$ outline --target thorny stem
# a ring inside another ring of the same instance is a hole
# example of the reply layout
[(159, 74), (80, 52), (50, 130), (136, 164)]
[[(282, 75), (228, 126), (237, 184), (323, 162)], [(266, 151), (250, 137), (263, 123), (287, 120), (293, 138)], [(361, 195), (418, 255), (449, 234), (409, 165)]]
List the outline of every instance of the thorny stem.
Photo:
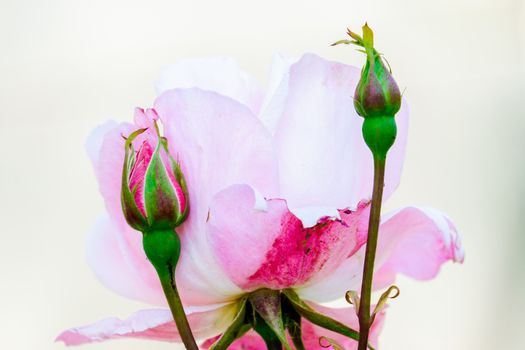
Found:
[(360, 331), (358, 350), (366, 350), (368, 345), (369, 332), (373, 322), (370, 309), (374, 264), (376, 253), (382, 199), (384, 183), (385, 165), (385, 157), (374, 156), (374, 181), (371, 207), (370, 214), (364, 266), (361, 290), (360, 305), (358, 312)]

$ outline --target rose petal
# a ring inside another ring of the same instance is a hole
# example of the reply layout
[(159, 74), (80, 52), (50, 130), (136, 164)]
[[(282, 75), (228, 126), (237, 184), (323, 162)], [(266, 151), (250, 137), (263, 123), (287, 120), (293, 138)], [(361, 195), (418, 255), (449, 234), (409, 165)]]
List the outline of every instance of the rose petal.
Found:
[(363, 203), (356, 212), (340, 211), (341, 220), (325, 218), (312, 228), (305, 228), (297, 217), (289, 211), (285, 201), (280, 199), (267, 200), (265, 210), (255, 209), (256, 197), (252, 187), (245, 185), (235, 185), (217, 194), (210, 208), (208, 227), (209, 240), (212, 244), (214, 253), (219, 263), (237, 285), (246, 290), (251, 290), (262, 287), (278, 289), (308, 283), (312, 283), (337, 267), (350, 254), (357, 250), (363, 243), (369, 207)]
[(378, 269), (374, 276), (375, 288), (381, 288), (387, 286), (393, 282), (396, 274), (400, 273), (419, 280), (426, 280), (434, 278), (437, 274), (442, 264), (450, 260), (463, 263), (464, 253), (460, 238), (455, 227), (445, 214), (431, 208), (406, 207), (385, 215), (382, 221), (378, 243), (377, 264)]
[(113, 122), (107, 122), (93, 130), (86, 143), (86, 148), (91, 159), (95, 174), (99, 184), (99, 189), (105, 201), (106, 207), (113, 216), (124, 220), (122, 213), (120, 198), (122, 171), (124, 160), (124, 138), (139, 128), (131, 124), (127, 123), (118, 124)]
[[(373, 175), (373, 166), (371, 154), (363, 140), (361, 129), (362, 119), (355, 113), (352, 97), (360, 75), (359, 69), (339, 63), (327, 61), (312, 54), (307, 54), (290, 67), (289, 75), (282, 79), (289, 79), (286, 99), (282, 99), (282, 93), (276, 94), (277, 103), (272, 109), (277, 112), (282, 111), (282, 116), (263, 117), (265, 119), (278, 120), (274, 137), (277, 145), (281, 186), (281, 195), (286, 198), (291, 208), (315, 206), (340, 208), (355, 207), (360, 200), (371, 198)], [(385, 183), (385, 200), (398, 185), (403, 162), (407, 130), (407, 109), (404, 105), (396, 117), (398, 128), (398, 136), (395, 144), (389, 153)]]
[(260, 121), (244, 106), (226, 97), (210, 92), (194, 89), (168, 91), (157, 99), (155, 107), (164, 125), (165, 134), (169, 141), (170, 152), (179, 161), (186, 180), (189, 194), (189, 215), (185, 223), (176, 230), (180, 233), (184, 250), (178, 267), (179, 271), (177, 275), (183, 300), (193, 305), (212, 303), (225, 302), (237, 297), (242, 291), (234, 285), (216, 262), (211, 249), (205, 232), (209, 206), (213, 195), (228, 186), (238, 183), (247, 183), (253, 185), (265, 196), (274, 196), (278, 191), (277, 165), (271, 137)]
[(193, 59), (179, 61), (178, 63), (168, 66), (162, 71), (159, 78), (155, 83), (157, 95), (161, 95), (165, 91), (177, 88), (192, 88), (196, 87), (205, 90), (212, 91), (231, 98), (241, 103), (250, 108), (253, 113), (258, 113), (263, 99), (263, 93), (257, 80), (246, 72), (240, 69), (235, 60), (225, 57), (217, 57), (213, 58)]
[[(431, 279), (436, 276), (442, 264), (450, 260), (457, 262), (463, 262), (464, 254), (460, 239), (454, 226), (444, 214), (432, 209), (412, 207), (406, 207), (384, 215), (380, 226), (374, 276), (374, 289), (382, 289), (393, 283), (397, 274), (401, 273), (413, 278), (423, 280)], [(343, 296), (347, 290), (360, 290), (365, 250), (365, 245), (362, 248), (346, 260), (332, 273), (326, 275), (324, 279), (314, 284), (310, 284), (296, 290), (303, 299), (324, 302)]]
[(123, 296), (157, 305), (167, 305), (155, 270), (147, 259), (142, 248), (142, 234), (130, 228), (125, 223), (122, 225), (109, 218), (107, 214), (100, 217), (90, 231), (87, 242), (87, 261), (97, 277), (106, 287)]
[(269, 131), (273, 134), (278, 122), (282, 115), (288, 93), (289, 81), (289, 71), (292, 64), (297, 61), (297, 58), (289, 57), (282, 54), (275, 54), (273, 57), (271, 66), (269, 79), (265, 98), (259, 114), (259, 117)]
[(108, 132), (118, 127), (118, 123), (114, 121), (110, 120), (94, 128), (91, 132), (86, 141), (85, 147), (89, 157), (93, 164), (98, 164), (100, 152), (105, 137)]
[(328, 302), (336, 299), (341, 298), (345, 295), (346, 291), (353, 290), (359, 291), (361, 286), (361, 281), (363, 266), (365, 245), (363, 247), (345, 260), (341, 262), (339, 266), (330, 273), (325, 275), (323, 279), (319, 279), (314, 283), (309, 283), (303, 286), (296, 288), (297, 293), (302, 299), (320, 302)]
[[(90, 325), (69, 329), (60, 334), (55, 341), (61, 341), (68, 345), (78, 345), (93, 342), (99, 342), (111, 339), (126, 338), (140, 338), (173, 342), (180, 342), (180, 336), (174, 322), (170, 311), (166, 309), (150, 309), (138, 311), (125, 320), (121, 320), (117, 318), (111, 318), (105, 319)], [(206, 311), (198, 311), (188, 314), (188, 320), (193, 333), (196, 338), (201, 338), (213, 336), (224, 331), (235, 316), (236, 307), (232, 304)]]

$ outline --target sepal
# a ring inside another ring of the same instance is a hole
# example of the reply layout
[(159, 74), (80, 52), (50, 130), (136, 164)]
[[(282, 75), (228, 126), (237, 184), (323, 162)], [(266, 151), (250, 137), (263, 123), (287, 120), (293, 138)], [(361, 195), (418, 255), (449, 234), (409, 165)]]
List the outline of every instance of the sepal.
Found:
[(302, 339), (302, 326), (301, 317), (299, 313), (294, 309), (289, 301), (284, 297), (282, 301), (283, 305), (283, 319), (284, 325), (287, 330), (290, 337), (296, 349), (297, 350), (306, 350), (305, 346)]
[(346, 336), (350, 338), (355, 340), (359, 340), (359, 332), (355, 330), (348, 327), (340, 322), (333, 319), (327, 316), (321, 314), (316, 311), (300, 299), (296, 292), (291, 289), (285, 289), (283, 292), (294, 308), (300, 315), (312, 323), (329, 330)]
[(247, 314), (247, 297), (241, 299), (239, 309), (232, 323), (224, 333), (220, 337), (210, 348), (209, 350), (224, 350), (228, 348), (235, 340), (243, 336), (247, 331), (251, 329), (251, 324), (246, 322)]
[(250, 302), (256, 314), (255, 317), (255, 324), (254, 329), (259, 332), (257, 327), (259, 327), (261, 332), (266, 333), (267, 332), (266, 327), (257, 319), (260, 317), (268, 327), (285, 347), (286, 349), (291, 350), (286, 337), (281, 306), (281, 291), (264, 288), (251, 293), (249, 297)]
[(140, 134), (144, 133), (147, 129), (138, 129), (127, 137), (125, 143), (125, 156), (122, 174), (121, 195), (121, 203), (124, 216), (129, 225), (136, 230), (142, 231), (147, 225), (146, 217), (140, 211), (135, 200), (135, 196), (130, 187), (129, 181), (131, 172), (131, 170), (135, 164), (136, 158), (136, 153), (133, 147), (133, 142)]
[(354, 95), (354, 106), (358, 114), (364, 118), (375, 117), (394, 116), (399, 110), (401, 106), (401, 94), (398, 86), (392, 75), (392, 73), (383, 60), (382, 56), (374, 47), (374, 37), (373, 32), (369, 26), (366, 24), (362, 27), (363, 33), (362, 37), (348, 29), (347, 34), (354, 40), (341, 40), (333, 44), (351, 44), (360, 47), (359, 51), (367, 54), (367, 60), (361, 72), (361, 78), (356, 88)]
[(387, 304), (386, 304), (388, 299), (394, 299), (398, 297), (400, 293), (400, 291), (398, 287), (394, 285), (392, 285), (384, 292), (383, 292), (378, 301), (371, 315), (371, 322), (373, 322), (377, 314), (378, 314), (386, 308)]
[(179, 225), (183, 220), (186, 215), (184, 206), (182, 209), (181, 197), (169, 176), (167, 166), (173, 166), (174, 162), (168, 160), (170, 164), (165, 164), (162, 158), (170, 158), (169, 154), (162, 157), (164, 147), (160, 139), (154, 152), (147, 170), (144, 181), (144, 200), (147, 216), (148, 226), (154, 230), (159, 230), (173, 228)]

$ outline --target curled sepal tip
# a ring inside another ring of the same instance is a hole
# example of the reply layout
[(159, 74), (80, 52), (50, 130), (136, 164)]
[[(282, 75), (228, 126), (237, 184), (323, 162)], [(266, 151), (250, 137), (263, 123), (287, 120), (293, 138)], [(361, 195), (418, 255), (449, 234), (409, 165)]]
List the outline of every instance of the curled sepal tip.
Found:
[(316, 325), (326, 329), (343, 335), (355, 340), (359, 340), (359, 332), (345, 325), (340, 322), (329, 317), (321, 314), (314, 310), (310, 306), (300, 299), (296, 292), (291, 289), (285, 289), (283, 293), (291, 303), (294, 309), (304, 318)]
[(334, 350), (345, 350), (343, 346), (339, 344), (336, 340), (325, 336), (321, 336), (319, 339), (319, 345), (323, 348), (331, 348)]
[[(334, 350), (345, 350), (345, 348), (334, 339), (325, 336), (321, 336), (319, 339), (319, 345), (323, 348), (331, 348)], [(373, 348), (370, 344), (366, 347), (370, 350), (375, 350), (375, 348)]]
[(136, 163), (136, 158), (137, 154), (133, 146), (133, 142), (140, 134), (144, 133), (147, 129), (139, 129), (130, 134), (127, 138), (125, 136), (125, 155), (122, 176), (121, 202), (124, 215), (129, 225), (135, 229), (140, 230), (147, 225), (147, 220), (139, 208), (135, 200), (135, 195), (132, 190), (129, 183), (129, 175), (133, 167)]
[(384, 292), (382, 294), (379, 299), (371, 316), (372, 321), (372, 323), (375, 318), (377, 314), (378, 314), (383, 310), (384, 310), (387, 304), (386, 304), (388, 299), (392, 299), (396, 298), (400, 295), (400, 291), (398, 287), (394, 285), (392, 285)]
[(352, 290), (345, 292), (345, 298), (348, 303), (354, 306), (354, 308), (356, 312), (357, 315), (359, 310), (360, 304), (360, 300), (359, 296), (357, 292), (353, 290)]

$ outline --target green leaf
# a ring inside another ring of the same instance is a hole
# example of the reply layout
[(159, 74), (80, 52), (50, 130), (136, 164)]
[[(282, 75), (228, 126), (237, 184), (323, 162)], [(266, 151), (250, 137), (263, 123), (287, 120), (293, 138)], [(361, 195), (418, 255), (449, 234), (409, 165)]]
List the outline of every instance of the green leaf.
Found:
[(350, 338), (355, 340), (359, 340), (359, 332), (346, 326), (338, 321), (335, 320), (327, 316), (321, 314), (316, 311), (309, 306), (303, 301), (299, 298), (295, 291), (291, 289), (285, 289), (283, 292), (288, 299), (292, 304), (294, 308), (300, 315), (308, 320), (313, 323), (319, 326), (332, 331), (346, 336)]
[(247, 332), (251, 328), (251, 324), (246, 324), (246, 317), (247, 299), (245, 296), (240, 302), (239, 310), (232, 323), (228, 328), (214, 344), (210, 348), (210, 350), (223, 350), (228, 348), (235, 340), (239, 338)]
[(283, 345), (289, 350), (292, 350), (286, 338), (283, 321), (281, 306), (281, 296), (279, 291), (264, 288), (253, 292), (249, 295), (249, 299), (253, 308), (257, 313), (265, 322), (269, 328), (273, 331)]

